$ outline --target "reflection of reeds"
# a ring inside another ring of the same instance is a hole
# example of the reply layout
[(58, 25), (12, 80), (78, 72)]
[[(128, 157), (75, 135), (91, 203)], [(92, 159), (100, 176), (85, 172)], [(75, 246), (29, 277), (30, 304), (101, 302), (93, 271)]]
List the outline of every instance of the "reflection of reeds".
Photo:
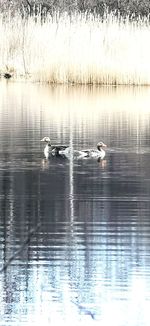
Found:
[(14, 78), (21, 75), (34, 81), (56, 83), (107, 84), (134, 84), (138, 85), (145, 84), (150, 84), (150, 67), (149, 63), (150, 53), (150, 27), (148, 23), (148, 19), (140, 19), (136, 22), (130, 22), (128, 18), (124, 19), (117, 17), (113, 14), (107, 14), (102, 18), (88, 14), (74, 14), (70, 16), (64, 13), (60, 15), (56, 13), (52, 16), (47, 16), (44, 22), (41, 23), (40, 17), (30, 17), (23, 19), (17, 14), (12, 18), (0, 16), (0, 72), (13, 72)]

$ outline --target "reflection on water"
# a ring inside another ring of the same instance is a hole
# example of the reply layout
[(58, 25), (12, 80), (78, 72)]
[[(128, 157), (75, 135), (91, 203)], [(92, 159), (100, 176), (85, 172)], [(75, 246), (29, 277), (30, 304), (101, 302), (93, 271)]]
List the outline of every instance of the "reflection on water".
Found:
[[(55, 325), (57, 321), (64, 325), (69, 325), (72, 320), (78, 325), (111, 324), (113, 319), (115, 326), (148, 326), (150, 322), (149, 312), (150, 296), (150, 201), (150, 172), (149, 168), (150, 150), (149, 132), (150, 128), (149, 88), (64, 87), (57, 87), (7, 83), (1, 83), (0, 114), (0, 262), (0, 325), (34, 325), (41, 322), (45, 325)], [(52, 157), (48, 161), (44, 158), (43, 147), (39, 140), (44, 136), (50, 136), (54, 143), (70, 144), (71, 152), (70, 160)], [(105, 159), (99, 162), (95, 159), (81, 160), (74, 159), (72, 154), (75, 149), (95, 146), (100, 139), (108, 145)]]

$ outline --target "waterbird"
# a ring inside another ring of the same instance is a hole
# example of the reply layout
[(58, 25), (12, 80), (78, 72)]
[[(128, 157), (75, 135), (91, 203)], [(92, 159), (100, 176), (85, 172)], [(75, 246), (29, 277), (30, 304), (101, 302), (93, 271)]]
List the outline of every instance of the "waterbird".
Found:
[(108, 146), (101, 141), (97, 143), (97, 149), (90, 149), (80, 150), (79, 153), (79, 157), (83, 158), (86, 157), (84, 158), (90, 157), (94, 157), (103, 159), (105, 156), (105, 152), (104, 148), (105, 148)]
[(44, 153), (46, 158), (48, 158), (51, 153), (54, 156), (60, 156), (60, 152), (65, 150), (65, 149), (69, 147), (66, 145), (53, 145), (52, 146), (51, 141), (49, 137), (43, 137), (45, 138), (41, 139), (41, 143), (42, 142), (46, 143), (46, 145), (44, 149)]

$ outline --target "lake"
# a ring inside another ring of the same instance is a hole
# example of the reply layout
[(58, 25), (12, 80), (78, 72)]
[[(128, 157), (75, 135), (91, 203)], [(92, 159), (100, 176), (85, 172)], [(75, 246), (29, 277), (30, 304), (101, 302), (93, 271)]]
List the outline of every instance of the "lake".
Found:
[[(68, 325), (72, 322), (76, 325), (85, 325), (150, 326), (149, 308), (150, 302), (150, 170), (149, 166), (150, 156), (150, 87), (119, 87), (43, 85), (26, 83), (17, 83), (1, 81), (0, 114), (0, 294), (0, 325), (7, 326), (36, 325), (42, 323), (46, 325)], [(104, 141), (107, 145), (105, 158), (100, 161), (94, 158), (84, 159), (53, 157), (45, 159), (43, 145), (39, 140), (45, 136), (49, 136), (54, 144), (69, 144), (72, 149), (95, 148), (98, 141)]]

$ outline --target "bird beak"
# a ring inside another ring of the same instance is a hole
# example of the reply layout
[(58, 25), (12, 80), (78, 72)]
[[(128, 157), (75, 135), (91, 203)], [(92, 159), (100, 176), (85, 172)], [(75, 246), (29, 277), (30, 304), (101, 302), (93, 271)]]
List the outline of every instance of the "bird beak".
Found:
[(105, 148), (108, 146), (105, 144), (104, 143), (102, 147), (106, 147)]

